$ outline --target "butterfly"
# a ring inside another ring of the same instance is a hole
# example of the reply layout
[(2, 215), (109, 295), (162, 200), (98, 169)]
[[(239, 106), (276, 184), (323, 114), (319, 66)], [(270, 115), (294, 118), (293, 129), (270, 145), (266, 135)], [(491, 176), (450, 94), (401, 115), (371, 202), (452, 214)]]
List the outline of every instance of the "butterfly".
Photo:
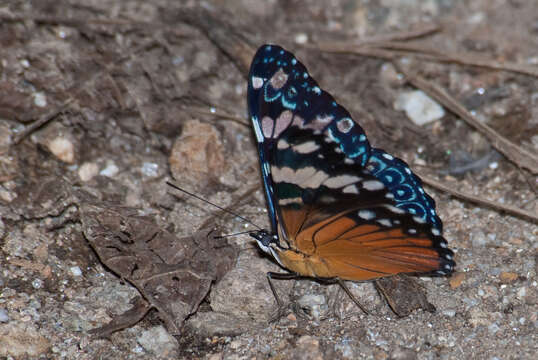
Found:
[(424, 191), (421, 181), (404, 161), (370, 145), (363, 129), (340, 104), (311, 77), (306, 68), (293, 54), (276, 45), (262, 45), (254, 56), (249, 72), (247, 100), (249, 113), (257, 141), (261, 170), (272, 230), (258, 230), (250, 233), (262, 250), (271, 256), (292, 275), (320, 279), (363, 281), (404, 273), (411, 274), (449, 275), (454, 269), (453, 253), (442, 235), (442, 223), (435, 210), (435, 201)]

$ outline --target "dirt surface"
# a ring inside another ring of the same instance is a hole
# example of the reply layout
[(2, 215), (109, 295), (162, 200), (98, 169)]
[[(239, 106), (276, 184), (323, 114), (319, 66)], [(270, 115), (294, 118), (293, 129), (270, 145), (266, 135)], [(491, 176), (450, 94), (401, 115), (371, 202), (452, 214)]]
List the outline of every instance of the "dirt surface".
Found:
[[(259, 251), (247, 234), (227, 239), (238, 253), (234, 267), (221, 278), (212, 277), (212, 288), (199, 307), (189, 308), (180, 335), (172, 334), (155, 308), (137, 324), (101, 339), (89, 333), (131, 308), (140, 294), (127, 277), (118, 277), (94, 252), (80, 216), (87, 200), (131, 208), (174, 237), (190, 236), (210, 221), (216, 221), (222, 234), (230, 234), (252, 228), (233, 216), (219, 214), (210, 206), (170, 188), (164, 182), (174, 177), (179, 185), (223, 207), (234, 205), (234, 211), (263, 226), (269, 226), (253, 133), (246, 116), (246, 70), (254, 52), (262, 43), (277, 43), (294, 52), (322, 87), (331, 92), (365, 129), (372, 144), (405, 159), (413, 168), (451, 188), (537, 214), (536, 171), (514, 163), (493, 150), (496, 145), (451, 112), (429, 124), (419, 127), (393, 106), (399, 94), (413, 89), (396, 67), (403, 64), (446, 91), (492, 129), (535, 157), (538, 151), (538, 80), (532, 73), (538, 66), (538, 9), (533, 1), (510, 0), (444, 1), (249, 1), (44, 1), (0, 2), (0, 358), (115, 359), (196, 358), (219, 359), (286, 358), (309, 359), (335, 358), (414, 359), (532, 359), (538, 351), (537, 223), (465, 201), (428, 187), (427, 191), (435, 198), (449, 244), (456, 254), (457, 270), (451, 278), (419, 278), (437, 312), (417, 311), (398, 319), (371, 283), (348, 284), (371, 314), (365, 316), (338, 287), (305, 280), (276, 282), (278, 292), (294, 312), (273, 323), (268, 322), (276, 307), (264, 273), (281, 269)], [(317, 44), (348, 43), (406, 32), (432, 24), (440, 27), (435, 33), (408, 41), (391, 38), (398, 44), (414, 45), (456, 58), (467, 56), (530, 68), (532, 72), (499, 70), (424, 59), (405, 52), (392, 59), (375, 53), (365, 56), (320, 51)]]

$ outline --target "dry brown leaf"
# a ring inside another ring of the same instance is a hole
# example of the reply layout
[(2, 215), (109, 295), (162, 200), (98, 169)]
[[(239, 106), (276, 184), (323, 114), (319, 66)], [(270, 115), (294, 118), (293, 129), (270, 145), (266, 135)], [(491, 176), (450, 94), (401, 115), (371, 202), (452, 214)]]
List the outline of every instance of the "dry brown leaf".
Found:
[[(136, 209), (106, 204), (88, 202), (80, 206), (81, 219), (85, 236), (104, 264), (115, 273), (135, 286), (150, 305), (158, 310), (170, 333), (179, 335), (185, 318), (197, 311), (198, 307), (208, 293), (213, 282), (219, 280), (233, 265), (236, 255), (235, 250), (223, 240), (215, 239), (210, 230), (202, 230), (191, 236), (180, 238), (158, 227), (151, 218), (139, 216)], [(140, 307), (146, 313), (146, 307)]]

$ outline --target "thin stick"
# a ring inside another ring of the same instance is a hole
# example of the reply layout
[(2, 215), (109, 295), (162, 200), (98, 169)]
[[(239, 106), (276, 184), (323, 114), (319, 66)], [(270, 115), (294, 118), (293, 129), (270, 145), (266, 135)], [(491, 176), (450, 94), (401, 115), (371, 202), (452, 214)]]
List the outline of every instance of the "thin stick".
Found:
[[(438, 32), (441, 30), (441, 26), (436, 24), (424, 24), (411, 30), (394, 32), (362, 38), (357, 41), (352, 43), (353, 47), (379, 43), (383, 43), (393, 41), (403, 41), (415, 39), (433, 34)], [(350, 44), (349, 42), (321, 42), (317, 43), (317, 47), (330, 48), (349, 48)], [(304, 45), (308, 48), (313, 46)]]
[(513, 206), (502, 204), (456, 190), (445, 185), (429, 177), (414, 170), (419, 176), (425, 184), (461, 199), (500, 211), (506, 212), (508, 214), (538, 223), (538, 216), (534, 213), (523, 210)]
[(362, 41), (357, 44), (349, 42), (347, 43), (319, 43), (309, 48), (316, 48), (321, 51), (335, 53), (343, 53), (377, 57), (376, 53), (381, 54), (380, 58), (386, 59), (389, 58), (393, 59), (405, 55), (410, 55), (430, 61), (454, 63), (462, 65), (478, 67), (513, 72), (535, 77), (538, 77), (538, 68), (510, 62), (500, 62), (488, 59), (483, 59), (467, 54), (449, 54), (440, 52), (433, 49), (418, 45), (386, 41), (372, 42), (374, 41)]
[(74, 100), (73, 98), (69, 98), (61, 104), (54, 109), (48, 112), (47, 114), (43, 115), (37, 120), (33, 122), (27, 126), (20, 132), (16, 136), (13, 140), (14, 144), (18, 144), (25, 138), (39, 128), (46, 124), (57, 116), (67, 108)]
[(530, 76), (538, 77), (538, 68), (510, 62), (503, 62), (503, 63), (493, 60), (480, 58), (469, 54), (456, 54), (444, 53), (431, 48), (419, 45), (389, 41), (384, 41), (386, 42), (369, 43), (368, 46), (376, 47), (388, 50), (395, 50), (399, 52), (404, 51), (419, 55), (424, 55), (429, 56), (429, 60), (435, 61), (456, 63), (463, 65), (480, 67), (498, 70), (502, 70), (519, 73)]
[(195, 107), (192, 107), (188, 110), (195, 113), (203, 115), (215, 116), (216, 117), (234, 122), (247, 127), (250, 127), (250, 124), (249, 124), (242, 118), (222, 112), (217, 109), (214, 111), (209, 111)]

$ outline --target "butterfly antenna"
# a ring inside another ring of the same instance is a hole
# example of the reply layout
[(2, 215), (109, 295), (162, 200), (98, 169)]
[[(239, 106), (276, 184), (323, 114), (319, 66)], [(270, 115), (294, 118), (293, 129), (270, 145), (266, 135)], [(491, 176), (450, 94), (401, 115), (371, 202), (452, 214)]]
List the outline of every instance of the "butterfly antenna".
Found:
[[(222, 207), (207, 200), (182, 188), (166, 180), (166, 184), (177, 190), (178, 190), (188, 195), (197, 199), (213, 206), (224, 212), (234, 216), (255, 227), (260, 230), (262, 230), (262, 228), (250, 221), (244, 217), (227, 209)], [(236, 235), (243, 234), (241, 233), (237, 233), (239, 234), (234, 234)], [(244, 233), (248, 233), (248, 230), (247, 232)]]
[(216, 236), (214, 237), (217, 239), (221, 239), (229, 237), (231, 237), (239, 235), (248, 234), (252, 232), (250, 231), (245, 231), (241, 232), (229, 234)]

